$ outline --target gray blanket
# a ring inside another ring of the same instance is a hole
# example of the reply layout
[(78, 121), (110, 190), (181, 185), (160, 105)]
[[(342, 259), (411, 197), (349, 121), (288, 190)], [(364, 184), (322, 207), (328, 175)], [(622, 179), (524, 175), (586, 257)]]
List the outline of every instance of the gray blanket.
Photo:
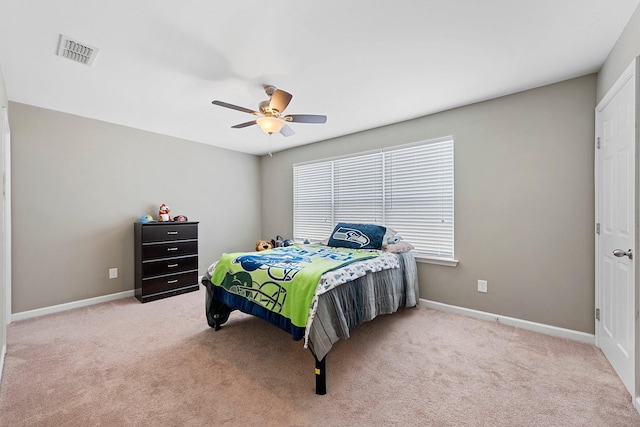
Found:
[(416, 262), (412, 252), (399, 254), (400, 268), (371, 273), (365, 276), (339, 286), (319, 296), (317, 313), (312, 323), (309, 333), (309, 347), (318, 360), (322, 360), (339, 339), (346, 339), (350, 337), (350, 331), (359, 325), (374, 318), (379, 315), (392, 313), (403, 307), (412, 307), (418, 304), (419, 294)]

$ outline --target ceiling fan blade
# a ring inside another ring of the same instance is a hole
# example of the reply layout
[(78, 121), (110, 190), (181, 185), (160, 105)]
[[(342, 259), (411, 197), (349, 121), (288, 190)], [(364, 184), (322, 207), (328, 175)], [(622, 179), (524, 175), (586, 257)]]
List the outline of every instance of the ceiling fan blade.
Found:
[(308, 123), (326, 123), (327, 119), (326, 115), (320, 115), (298, 114), (294, 114), (292, 115), (288, 115), (284, 117), (284, 121), (285, 120), (289, 122)]
[(280, 114), (284, 111), (292, 99), (292, 95), (280, 89), (276, 89), (274, 93), (271, 95), (271, 99), (269, 104), (269, 108), (273, 110), (277, 110)]
[(294, 135), (295, 133), (292, 128), (285, 124), (280, 131), (280, 135), (281, 134), (286, 137)]
[(253, 110), (239, 106), (227, 103), (222, 101), (214, 100), (212, 104), (227, 108), (228, 108), (255, 115), (259, 115), (261, 114)]
[(257, 124), (257, 121), (255, 120), (250, 121), (232, 126), (232, 128), (242, 128)]

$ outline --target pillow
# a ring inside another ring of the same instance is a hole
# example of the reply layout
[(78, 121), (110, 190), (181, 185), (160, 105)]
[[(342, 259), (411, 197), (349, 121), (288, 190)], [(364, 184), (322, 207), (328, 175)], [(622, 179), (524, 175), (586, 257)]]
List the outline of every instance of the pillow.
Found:
[(386, 227), (373, 224), (338, 223), (332, 232), (328, 242), (328, 246), (349, 248), (356, 249), (381, 249), (386, 231)]
[(383, 249), (385, 251), (392, 253), (401, 253), (408, 252), (414, 249), (413, 245), (407, 242), (403, 241), (399, 241), (398, 243), (394, 243), (386, 245)]

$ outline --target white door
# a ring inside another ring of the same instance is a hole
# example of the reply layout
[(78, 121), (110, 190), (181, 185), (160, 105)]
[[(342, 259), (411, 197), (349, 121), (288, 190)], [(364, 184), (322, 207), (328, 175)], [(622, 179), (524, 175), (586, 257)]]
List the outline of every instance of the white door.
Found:
[(638, 255), (636, 244), (636, 142), (635, 130), (636, 114), (635, 104), (636, 92), (636, 62), (634, 61), (596, 108), (596, 135), (599, 147), (596, 151), (596, 219), (600, 226), (600, 233), (596, 240), (596, 305), (600, 317), (596, 324), (597, 343), (631, 394), (635, 398), (635, 268)]

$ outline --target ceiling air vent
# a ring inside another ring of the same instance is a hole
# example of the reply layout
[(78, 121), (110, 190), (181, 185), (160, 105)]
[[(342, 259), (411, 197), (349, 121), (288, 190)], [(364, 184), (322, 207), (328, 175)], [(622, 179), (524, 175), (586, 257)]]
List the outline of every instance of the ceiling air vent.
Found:
[(98, 53), (99, 49), (93, 47), (83, 43), (79, 42), (61, 34), (58, 48), (57, 55), (89, 66), (93, 64)]

